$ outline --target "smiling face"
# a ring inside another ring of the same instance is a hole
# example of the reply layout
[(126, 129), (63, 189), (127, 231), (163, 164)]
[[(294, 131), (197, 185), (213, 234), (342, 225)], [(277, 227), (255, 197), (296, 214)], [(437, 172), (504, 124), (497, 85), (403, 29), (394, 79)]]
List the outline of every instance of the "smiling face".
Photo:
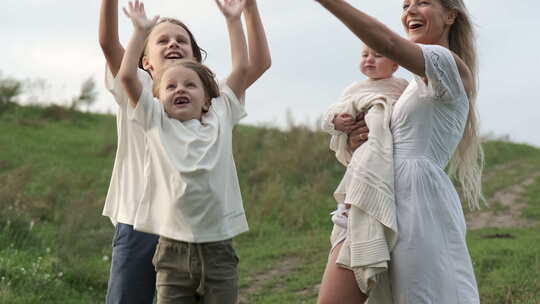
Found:
[(360, 68), (361, 72), (365, 75), (371, 79), (377, 80), (381, 79), (390, 78), (397, 69), (398, 65), (391, 60), (377, 53), (373, 50), (366, 46), (364, 46), (361, 51)]
[(207, 111), (209, 107), (209, 99), (206, 95), (204, 86), (198, 74), (193, 70), (180, 65), (174, 65), (163, 72), (159, 87), (159, 98), (166, 112), (170, 117), (181, 121), (185, 121), (193, 119), (201, 119), (203, 112)]
[(438, 0), (405, 0), (403, 3), (403, 8), (401, 20), (407, 34), (410, 40), (416, 43), (431, 44), (438, 44), (448, 47), (448, 42), (449, 30), (456, 18), (456, 12), (452, 10), (446, 10)]
[(164, 66), (165, 63), (172, 62), (181, 59), (194, 59), (192, 44), (189, 33), (182, 26), (168, 22), (163, 22), (156, 25), (153, 29), (148, 38), (145, 54), (142, 59), (143, 68), (148, 71), (153, 75), (157, 71)]

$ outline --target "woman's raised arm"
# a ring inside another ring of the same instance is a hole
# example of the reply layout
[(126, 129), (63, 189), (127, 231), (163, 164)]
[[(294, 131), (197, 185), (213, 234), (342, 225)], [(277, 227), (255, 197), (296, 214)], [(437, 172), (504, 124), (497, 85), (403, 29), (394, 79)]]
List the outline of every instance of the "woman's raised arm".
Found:
[(391, 59), (401, 66), (413, 73), (420, 76), (425, 76), (425, 67), (424, 58), (420, 47), (414, 43), (398, 35), (376, 19), (362, 12), (343, 0), (315, 0), (318, 2), (350, 29), (354, 34), (368, 46), (382, 55)]

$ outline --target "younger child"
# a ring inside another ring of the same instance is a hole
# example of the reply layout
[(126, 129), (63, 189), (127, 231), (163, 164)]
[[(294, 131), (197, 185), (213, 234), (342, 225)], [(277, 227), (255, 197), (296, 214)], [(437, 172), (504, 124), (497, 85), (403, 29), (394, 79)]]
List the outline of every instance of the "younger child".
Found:
[[(232, 72), (221, 87), (216, 84), (213, 73), (200, 63), (185, 59), (166, 64), (155, 75), (153, 93), (144, 87), (137, 75), (139, 56), (143, 50), (146, 38), (157, 21), (157, 17), (152, 20), (147, 20), (142, 3), (131, 4), (125, 12), (131, 19), (135, 29), (121, 64), (119, 75), (132, 108), (131, 118), (141, 126), (147, 137), (144, 165), (144, 174), (143, 193), (134, 224), (134, 229), (160, 235), (153, 261), (157, 274), (156, 282), (158, 303), (236, 303), (238, 294), (237, 277), (237, 257), (232, 246), (232, 237), (248, 230), (232, 150), (232, 131), (235, 124), (246, 115), (242, 98), (247, 84), (248, 59), (247, 48), (240, 18), (246, 0), (227, 0), (223, 3), (215, 0), (225, 17), (231, 42)], [(155, 96), (160, 103), (153, 101)]]
[[(360, 70), (368, 79), (360, 82), (354, 83), (345, 89), (340, 102), (332, 105), (327, 112), (323, 121), (322, 128), (332, 136), (331, 140), (330, 147), (336, 153), (336, 157), (340, 163), (347, 167), (350, 162), (352, 155), (350, 150), (347, 146), (347, 137), (355, 123), (355, 117), (364, 109), (357, 108), (359, 101), (353, 102), (354, 98), (358, 99), (359, 96), (368, 97), (373, 97), (373, 94), (379, 94), (383, 95), (391, 106), (399, 97), (407, 86), (408, 82), (404, 79), (392, 77), (399, 67), (393, 61), (376, 53), (367, 46), (363, 46), (361, 53)], [(333, 223), (345, 229), (347, 226), (347, 215), (350, 208), (350, 204), (343, 204), (339, 203), (337, 209), (331, 213)]]
[[(372, 296), (379, 300), (389, 297), (389, 284), (387, 278), (388, 262), (390, 258), (390, 252), (396, 242), (397, 224), (395, 216), (394, 193), (393, 143), (390, 128), (390, 121), (393, 105), (408, 85), (407, 81), (392, 76), (398, 67), (395, 63), (364, 46), (361, 53), (360, 70), (369, 79), (354, 84), (345, 90), (340, 102), (331, 106), (323, 123), (323, 129), (332, 135), (330, 147), (336, 154), (337, 159), (348, 168), (334, 194), (339, 207), (332, 214), (332, 220), (335, 224), (331, 237), (332, 246), (330, 263), (334, 263), (343, 268), (352, 270), (362, 293), (368, 297), (368, 303)], [(369, 139), (352, 154), (347, 145), (347, 136), (355, 124), (355, 118), (361, 112), (366, 113), (364, 117), (369, 133)], [(326, 286), (326, 277), (331, 277), (332, 268), (327, 266), (321, 289), (324, 293)], [(337, 246), (339, 251), (332, 253)]]

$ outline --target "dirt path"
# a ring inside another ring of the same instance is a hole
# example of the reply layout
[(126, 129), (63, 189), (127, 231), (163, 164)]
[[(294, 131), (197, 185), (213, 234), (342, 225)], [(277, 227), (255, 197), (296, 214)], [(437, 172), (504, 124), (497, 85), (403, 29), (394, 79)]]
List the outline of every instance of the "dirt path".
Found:
[(496, 203), (498, 203), (503, 207), (502, 210), (492, 210), (488, 209), (470, 213), (466, 217), (468, 228), (472, 230), (488, 227), (508, 228), (509, 227), (529, 227), (534, 225), (534, 222), (521, 217), (521, 210), (525, 208), (527, 205), (521, 201), (521, 197), (526, 191), (527, 187), (535, 183), (540, 176), (540, 172), (527, 177), (519, 183), (503, 189), (496, 192), (493, 197), (489, 202), (492, 206)]
[(312, 286), (296, 292), (296, 294), (304, 296), (307, 296), (313, 294), (318, 294), (321, 284), (317, 284), (313, 286)]
[[(466, 215), (467, 227), (472, 230), (488, 227), (508, 228), (506, 227), (529, 227), (535, 225), (536, 223), (521, 217), (521, 210), (528, 206), (520, 200), (529, 186), (534, 184), (540, 176), (540, 171), (525, 178), (519, 183), (497, 191), (489, 201), (492, 208), (470, 213)], [(249, 304), (249, 298), (259, 291), (264, 289), (268, 283), (285, 276), (294, 271), (299, 262), (299, 258), (295, 257), (286, 257), (279, 262), (275, 267), (265, 272), (257, 273), (248, 278), (249, 286), (241, 289), (240, 294), (239, 304)], [(500, 172), (516, 169), (513, 166), (506, 164), (491, 171), (490, 176), (486, 176), (486, 181)], [(318, 292), (320, 284), (296, 292), (302, 295), (307, 295)], [(279, 290), (283, 287), (279, 283), (271, 289)], [(492, 210), (496, 203), (503, 207), (496, 210)]]
[[(265, 285), (277, 278), (284, 277), (291, 272), (295, 270), (300, 261), (300, 259), (296, 257), (285, 257), (273, 268), (268, 271), (260, 273), (255, 274), (249, 278), (248, 277), (249, 286), (240, 289), (240, 295), (239, 304), (249, 304), (249, 297), (265, 287)], [(274, 288), (279, 289), (283, 286), (278, 285)]]

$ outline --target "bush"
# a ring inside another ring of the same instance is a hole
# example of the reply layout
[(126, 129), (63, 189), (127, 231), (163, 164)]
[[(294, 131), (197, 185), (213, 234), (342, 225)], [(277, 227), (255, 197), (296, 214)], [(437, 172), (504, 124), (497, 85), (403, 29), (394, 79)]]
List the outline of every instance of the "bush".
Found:
[(22, 93), (22, 83), (16, 79), (10, 78), (3, 78), (0, 73), (0, 114), (4, 112), (9, 109), (11, 105), (13, 105), (15, 98)]

